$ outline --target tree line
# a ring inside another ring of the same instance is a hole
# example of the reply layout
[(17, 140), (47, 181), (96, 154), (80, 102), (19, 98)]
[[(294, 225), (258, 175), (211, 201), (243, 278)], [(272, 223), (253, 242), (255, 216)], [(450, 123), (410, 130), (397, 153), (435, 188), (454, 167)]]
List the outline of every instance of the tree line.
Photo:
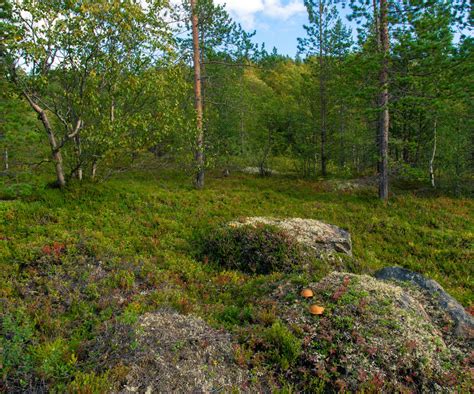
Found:
[[(446, 1), (442, 0), (304, 0), (309, 21), (304, 27), (306, 34), (298, 39), (298, 55), (294, 59), (253, 43), (254, 32), (248, 32), (232, 20), (225, 7), (210, 0), (185, 0), (179, 4), (161, 0), (68, 0), (9, 0), (2, 7), (1, 44), (2, 91), (0, 140), (3, 146), (4, 173), (12, 172), (13, 164), (24, 163), (25, 156), (44, 156), (46, 148), (55, 173), (57, 186), (64, 187), (71, 179), (97, 178), (118, 167), (127, 168), (144, 153), (172, 157), (194, 172), (196, 188), (204, 187), (206, 168), (227, 168), (234, 163), (258, 167), (262, 175), (269, 173), (272, 161), (285, 159), (300, 177), (377, 175), (379, 180), (379, 198), (388, 199), (390, 176), (403, 173), (417, 180), (427, 180), (435, 188), (441, 180), (457, 187), (472, 175), (474, 164), (473, 108), (471, 104), (473, 81), (472, 5), (465, 0)], [(356, 35), (338, 12), (338, 3), (350, 8), (350, 18), (358, 22)]]

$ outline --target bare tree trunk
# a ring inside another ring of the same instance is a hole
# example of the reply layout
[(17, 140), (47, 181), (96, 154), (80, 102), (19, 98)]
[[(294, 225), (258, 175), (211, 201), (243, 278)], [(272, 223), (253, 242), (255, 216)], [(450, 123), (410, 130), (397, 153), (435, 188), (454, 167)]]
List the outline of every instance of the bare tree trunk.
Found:
[(81, 143), (79, 134), (77, 134), (74, 138), (75, 148), (75, 152), (78, 163), (76, 172), (76, 176), (79, 181), (82, 181), (83, 177), (83, 173), (81, 161), (82, 161), (81, 155), (82, 157)]
[(431, 184), (434, 189), (436, 187), (435, 183), (434, 164), (434, 163), (437, 147), (437, 118), (435, 118), (434, 125), (434, 138), (432, 155), (430, 161), (429, 165), (430, 179)]
[(9, 157), (8, 150), (5, 146), (4, 153), (4, 170), (7, 171), (9, 170)]
[(60, 148), (57, 143), (55, 135), (48, 118), (44, 110), (32, 100), (26, 92), (23, 92), (23, 94), (33, 109), (37, 114), (43, 125), (46, 131), (51, 149), (53, 161), (55, 165), (56, 174), (58, 186), (62, 188), (66, 185), (65, 177), (64, 173), (62, 157), (60, 150)]
[(345, 107), (343, 104), (339, 113), (340, 117), (340, 150), (341, 148), (340, 157), (340, 163), (341, 167), (344, 167), (346, 163), (345, 148)]
[(243, 94), (244, 88), (243, 84), (244, 78), (244, 70), (242, 67), (242, 73), (240, 77), (240, 108), (240, 152), (242, 156), (244, 152), (244, 116), (245, 112), (243, 104), (244, 103), (244, 99)]
[(383, 200), (387, 200), (389, 191), (388, 178), (388, 151), (389, 129), (389, 110), (388, 106), (389, 102), (388, 77), (389, 44), (388, 25), (388, 7), (387, 0), (380, 0), (380, 38), (383, 58), (380, 76), (381, 93), (380, 96), (380, 105), (382, 109), (380, 131), (380, 158), (379, 181), (379, 198)]
[(320, 0), (319, 3), (319, 63), (320, 71), (319, 75), (320, 91), (320, 105), (321, 127), (321, 166), (322, 176), (326, 176), (327, 172), (326, 142), (327, 130), (326, 120), (327, 110), (326, 92), (325, 69), (325, 60), (323, 57), (325, 54), (323, 50), (324, 41), (323, 38), (323, 26), (322, 28), (324, 6), (322, 0)]
[(197, 171), (195, 184), (198, 189), (203, 188), (204, 184), (204, 143), (203, 120), (203, 111), (201, 89), (200, 51), (199, 46), (198, 16), (197, 14), (196, 5), (198, 0), (191, 0), (192, 16), (192, 25), (193, 47), (194, 79), (195, 106), (196, 114), (196, 125), (197, 129), (196, 152), (195, 159), (196, 157)]
[(114, 123), (115, 119), (115, 100), (116, 99), (112, 98), (110, 109), (110, 122), (113, 123)]
[(267, 144), (264, 151), (263, 156), (260, 161), (259, 166), (259, 171), (261, 176), (263, 176), (270, 175), (270, 171), (271, 170), (267, 169), (266, 163), (271, 150), (272, 144), (272, 135), (270, 127), (268, 130), (268, 137)]
[(203, 114), (203, 128), (204, 130), (206, 125), (205, 121), (204, 114), (206, 110), (206, 83), (207, 79), (205, 59), (205, 35), (203, 30), (198, 32), (201, 36), (199, 47), (200, 59), (200, 69), (201, 91), (202, 112)]
[(94, 159), (93, 164), (92, 162), (91, 179), (95, 179), (96, 178), (97, 168), (98, 164), (97, 159)]

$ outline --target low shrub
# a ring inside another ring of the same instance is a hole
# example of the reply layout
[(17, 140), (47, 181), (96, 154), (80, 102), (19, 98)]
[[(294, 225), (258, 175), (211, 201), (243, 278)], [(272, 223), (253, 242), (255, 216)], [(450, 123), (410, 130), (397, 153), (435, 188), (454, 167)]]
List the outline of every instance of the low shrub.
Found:
[(18, 309), (15, 314), (6, 313), (2, 317), (0, 344), (0, 364), (2, 367), (2, 372), (0, 375), (7, 390), (17, 389), (21, 390), (31, 378), (34, 366), (34, 361), (29, 350), (35, 334), (33, 323), (22, 309)]
[(18, 183), (14, 184), (0, 188), (0, 200), (13, 200), (18, 198), (22, 198), (31, 196), (33, 192), (33, 186), (27, 183)]
[(303, 265), (314, 258), (313, 254), (283, 231), (273, 226), (263, 225), (257, 227), (249, 226), (230, 227), (224, 226), (205, 235), (201, 245), (201, 259), (211, 262), (228, 269), (234, 269), (253, 274), (269, 274), (273, 272), (289, 272)]
[(296, 362), (301, 353), (302, 345), (301, 341), (284, 325), (279, 321), (278, 321), (264, 331), (264, 338), (269, 348), (269, 357), (271, 361), (279, 366), (283, 370), (287, 369)]
[(253, 314), (254, 314), (253, 308), (250, 306), (246, 306), (242, 308), (234, 305), (229, 305), (224, 310), (219, 313), (217, 317), (219, 321), (223, 323), (227, 326), (238, 325), (244, 325), (248, 323), (253, 322), (254, 318)]

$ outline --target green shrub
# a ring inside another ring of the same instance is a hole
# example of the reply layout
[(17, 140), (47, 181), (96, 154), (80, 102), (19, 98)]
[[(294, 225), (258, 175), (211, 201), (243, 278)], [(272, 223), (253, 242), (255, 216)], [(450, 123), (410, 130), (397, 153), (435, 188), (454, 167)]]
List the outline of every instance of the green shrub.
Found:
[(236, 325), (244, 325), (254, 320), (253, 314), (254, 312), (252, 306), (246, 306), (242, 308), (234, 305), (228, 306), (221, 312), (217, 315), (218, 320), (229, 326)]
[(51, 342), (47, 342), (37, 346), (33, 350), (34, 355), (37, 367), (37, 371), (44, 379), (56, 382), (63, 382), (70, 378), (77, 360), (74, 354), (70, 352), (69, 346), (65, 340), (61, 338), (59, 338)]
[(201, 258), (218, 264), (226, 269), (236, 269), (244, 272), (256, 274), (269, 274), (273, 272), (289, 272), (311, 259), (311, 253), (280, 229), (272, 226), (263, 225), (261, 226), (222, 227), (205, 236), (202, 245)]
[(278, 321), (264, 331), (264, 338), (269, 348), (269, 357), (272, 362), (279, 365), (280, 368), (284, 370), (288, 368), (295, 363), (301, 353), (302, 343), (288, 328), (279, 321)]
[(33, 186), (27, 183), (16, 183), (18, 184), (13, 184), (0, 189), (0, 199), (8, 200), (31, 196), (33, 192)]
[(68, 392), (70, 393), (99, 394), (110, 391), (112, 384), (110, 381), (109, 371), (99, 375), (94, 372), (87, 373), (79, 372), (75, 373), (74, 379), (68, 386)]
[(2, 367), (2, 379), (7, 380), (15, 380), (21, 383), (26, 383), (28, 378), (31, 374), (33, 369), (33, 360), (28, 348), (33, 338), (34, 334), (33, 324), (28, 318), (26, 314), (20, 309), (16, 311), (15, 315), (7, 314), (2, 317), (3, 320), (1, 328), (0, 349), (1, 347), (0, 358), (0, 364)]

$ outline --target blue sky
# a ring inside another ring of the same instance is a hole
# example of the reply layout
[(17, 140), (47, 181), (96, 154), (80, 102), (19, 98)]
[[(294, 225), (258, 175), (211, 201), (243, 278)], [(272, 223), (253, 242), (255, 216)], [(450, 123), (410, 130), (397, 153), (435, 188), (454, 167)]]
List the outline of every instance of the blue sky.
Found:
[[(225, 4), (227, 9), (233, 18), (238, 22), (247, 30), (256, 30), (257, 33), (254, 40), (259, 43), (265, 42), (267, 50), (277, 47), (279, 53), (294, 57), (297, 50), (297, 38), (306, 36), (303, 25), (307, 23), (307, 14), (302, 0), (215, 0), (216, 3)], [(349, 24), (345, 16), (348, 12), (347, 7), (344, 11), (339, 5), (340, 12), (345, 22)], [(350, 23), (351, 26), (355, 32), (354, 23)]]

